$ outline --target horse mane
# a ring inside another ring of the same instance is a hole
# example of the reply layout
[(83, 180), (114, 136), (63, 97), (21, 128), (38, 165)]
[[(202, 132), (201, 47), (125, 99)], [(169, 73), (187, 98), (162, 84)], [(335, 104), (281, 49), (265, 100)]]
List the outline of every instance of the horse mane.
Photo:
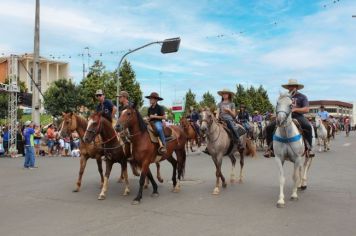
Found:
[(279, 99), (286, 98), (291, 98), (291, 95), (287, 92), (285, 93), (281, 93), (279, 97)]
[(75, 117), (78, 124), (78, 126), (85, 126), (86, 128), (87, 124), (87, 120), (83, 117), (79, 115), (73, 113), (73, 114)]
[(142, 116), (139, 111), (135, 108), (133, 108), (135, 111), (139, 126), (141, 132), (143, 132), (147, 130), (147, 126)]

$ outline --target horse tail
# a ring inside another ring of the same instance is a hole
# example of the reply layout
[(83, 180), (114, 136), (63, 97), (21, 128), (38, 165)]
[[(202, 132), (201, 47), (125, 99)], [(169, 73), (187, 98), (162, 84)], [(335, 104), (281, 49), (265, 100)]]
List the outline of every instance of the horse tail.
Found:
[(253, 140), (249, 139), (246, 140), (246, 144), (245, 155), (247, 156), (256, 157), (257, 151), (256, 145), (254, 144)]

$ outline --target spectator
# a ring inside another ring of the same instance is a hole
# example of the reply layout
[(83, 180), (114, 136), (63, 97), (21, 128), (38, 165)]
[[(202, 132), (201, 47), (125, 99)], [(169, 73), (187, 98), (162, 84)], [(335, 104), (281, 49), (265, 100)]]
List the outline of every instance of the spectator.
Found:
[(33, 128), (33, 123), (30, 121), (26, 121), (25, 126), (27, 127), (24, 129), (25, 149), (25, 158), (24, 167), (25, 169), (29, 169), (38, 168), (35, 166), (35, 162), (34, 143), (34, 135), (35, 131)]
[(41, 132), (40, 126), (36, 124), (35, 127), (34, 141), (35, 151), (35, 155), (38, 156), (39, 156), (40, 147), (41, 141), (42, 136), (43, 136)]
[(8, 144), (10, 137), (10, 133), (8, 129), (8, 127), (5, 127), (3, 134), (3, 146), (5, 151), (5, 155), (9, 154), (8, 153), (8, 148), (9, 142)]
[(55, 133), (54, 129), (53, 124), (50, 124), (47, 129), (46, 135), (47, 133), (47, 139), (48, 155), (53, 155), (53, 151), (55, 142)]
[(18, 150), (16, 148), (15, 144), (13, 143), (9, 149), (9, 154), (11, 158), (15, 158), (17, 156), (18, 152)]
[(1, 136), (0, 137), (0, 156), (3, 156), (5, 152), (3, 145), (3, 140)]

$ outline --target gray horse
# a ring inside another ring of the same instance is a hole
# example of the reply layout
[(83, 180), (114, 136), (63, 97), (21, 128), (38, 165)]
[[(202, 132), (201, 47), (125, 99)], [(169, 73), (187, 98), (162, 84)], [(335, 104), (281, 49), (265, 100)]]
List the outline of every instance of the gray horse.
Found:
[[(210, 111), (203, 111), (201, 114), (202, 120), (201, 127), (201, 131), (206, 135), (207, 139), (207, 148), (213, 160), (216, 167), (216, 184), (214, 190), (212, 194), (217, 196), (220, 192), (220, 177), (221, 179), (223, 189), (227, 186), (225, 179), (221, 171), (221, 168), (223, 157), (227, 155), (230, 159), (232, 164), (231, 177), (230, 183), (234, 183), (236, 181), (235, 176), (235, 169), (236, 159), (235, 155), (239, 152), (240, 154), (240, 168), (239, 183), (242, 183), (243, 179), (244, 153), (244, 148), (240, 148), (239, 151), (236, 144), (230, 146), (232, 141), (228, 133), (224, 128), (222, 124), (219, 124), (217, 120), (214, 116)], [(240, 137), (242, 147), (246, 147), (246, 133)]]
[(277, 164), (279, 168), (280, 175), (279, 179), (280, 185), (280, 191), (279, 198), (277, 203), (277, 207), (280, 208), (285, 206), (284, 195), (284, 188), (285, 180), (283, 166), (285, 160), (289, 160), (294, 163), (294, 172), (293, 176), (294, 184), (291, 197), (291, 200), (294, 201), (298, 199), (297, 191), (301, 183), (302, 157), (305, 150), (304, 142), (302, 136), (299, 132), (298, 128), (294, 123), (291, 116), (292, 112), (292, 99), (289, 93), (280, 95), (280, 96), (277, 102), (276, 111), (276, 115), (277, 128), (273, 137), (273, 146), (275, 155), (275, 159)]

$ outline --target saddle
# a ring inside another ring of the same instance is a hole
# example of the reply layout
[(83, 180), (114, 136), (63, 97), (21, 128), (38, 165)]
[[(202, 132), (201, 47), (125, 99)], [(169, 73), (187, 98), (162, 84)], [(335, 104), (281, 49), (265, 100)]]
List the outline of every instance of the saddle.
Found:
[[(153, 143), (159, 143), (159, 136), (157, 131), (155, 127), (152, 123), (148, 122), (147, 123), (147, 128), (150, 138)], [(177, 137), (177, 136), (173, 130), (171, 128), (167, 127), (163, 127), (164, 133), (166, 140), (167, 143), (176, 139)]]

